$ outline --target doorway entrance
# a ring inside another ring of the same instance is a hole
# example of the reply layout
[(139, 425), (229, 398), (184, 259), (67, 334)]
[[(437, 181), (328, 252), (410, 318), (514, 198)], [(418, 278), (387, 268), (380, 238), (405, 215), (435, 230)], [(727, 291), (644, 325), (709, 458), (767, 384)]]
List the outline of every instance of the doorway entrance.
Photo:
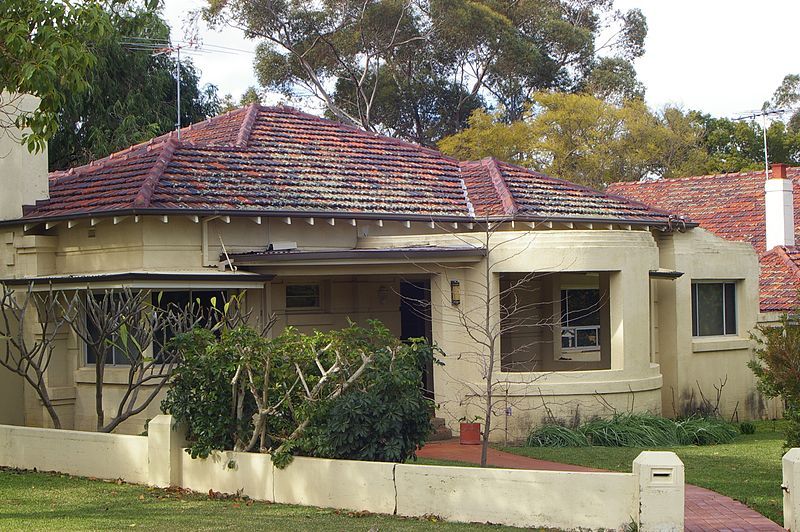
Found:
[[(426, 338), (430, 344), (432, 340), (431, 326), (430, 283), (427, 279), (419, 281), (402, 281), (400, 287), (401, 303), (400, 307), (401, 327), (401, 339), (406, 340), (412, 338)], [(434, 399), (433, 364), (429, 363), (423, 370), (423, 380), (422, 385), (426, 398)]]

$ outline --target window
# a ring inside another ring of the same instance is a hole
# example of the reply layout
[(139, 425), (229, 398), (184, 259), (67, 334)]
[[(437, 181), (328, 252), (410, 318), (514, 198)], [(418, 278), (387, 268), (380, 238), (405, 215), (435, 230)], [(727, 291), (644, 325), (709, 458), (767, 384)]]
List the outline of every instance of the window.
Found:
[[(199, 305), (198, 311), (206, 318), (200, 323), (204, 326), (214, 325), (208, 321), (215, 320), (215, 316), (211, 309), (214, 305), (221, 310), (226, 297), (226, 292), (216, 291), (167, 291), (161, 292), (153, 291), (151, 295), (153, 305), (163, 309), (168, 309), (172, 304), (184, 308), (192, 301)], [(106, 356), (106, 365), (113, 365), (128, 366), (132, 363), (119, 344), (118, 337), (113, 337)], [(163, 347), (175, 335), (171, 329), (164, 329), (156, 333), (153, 343), (152, 349), (155, 359), (160, 362)], [(90, 346), (86, 346), (86, 365), (96, 364), (97, 356), (95, 349)], [(98, 334), (97, 329), (87, 317), (86, 324), (89, 334), (93, 337)], [(95, 298), (99, 300), (103, 299), (103, 294), (94, 294)], [(120, 293), (114, 297), (122, 297)]]
[(286, 286), (286, 298), (285, 303), (287, 309), (292, 308), (296, 309), (309, 308), (320, 308), (320, 284), (291, 284)]
[(561, 290), (561, 303), (562, 309), (561, 326), (562, 350), (594, 350), (600, 348), (600, 300), (599, 289), (590, 288), (568, 289)]
[[(203, 317), (200, 323), (201, 327), (211, 327), (217, 323), (218, 317), (214, 309), (222, 310), (227, 299), (227, 293), (223, 291), (166, 291), (152, 293), (152, 304), (164, 310), (169, 310), (171, 306), (176, 306), (181, 309), (185, 309), (192, 301), (196, 306), (194, 310)], [(165, 328), (158, 333), (155, 339), (154, 351), (156, 360), (161, 361), (163, 348), (175, 335), (174, 331), (169, 328)]]
[[(123, 350), (117, 335), (110, 339), (111, 344), (107, 350), (105, 361), (105, 365), (112, 365), (129, 366), (131, 363), (129, 357)], [(98, 354), (94, 346), (86, 345), (86, 361), (87, 365), (92, 365), (96, 364)], [(86, 318), (86, 331), (91, 338), (97, 338), (99, 334), (97, 327), (87, 315)], [(104, 294), (91, 294), (98, 301), (102, 301)], [(123, 297), (119, 294), (113, 294), (113, 297)]]
[(736, 284), (732, 282), (693, 282), (691, 295), (692, 299), (692, 336), (703, 336), (732, 335), (737, 333), (736, 316)]

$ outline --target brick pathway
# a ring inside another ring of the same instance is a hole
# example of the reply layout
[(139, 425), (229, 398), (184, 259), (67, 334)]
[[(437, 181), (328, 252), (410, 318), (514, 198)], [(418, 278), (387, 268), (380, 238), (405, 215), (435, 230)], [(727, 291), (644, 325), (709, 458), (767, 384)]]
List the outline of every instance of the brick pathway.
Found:
[[(784, 530), (780, 526), (743, 504), (728, 497), (706, 489), (687, 484), (685, 491), (685, 531), (690, 532), (723, 531), (727, 532), (774, 531)], [(535, 459), (504, 452), (489, 448), (488, 462), (491, 466), (508, 468), (561, 471), (602, 471), (595, 469)], [(449, 460), (480, 464), (480, 445), (460, 445), (456, 439), (439, 442), (431, 442), (418, 452), (418, 456), (422, 458)]]

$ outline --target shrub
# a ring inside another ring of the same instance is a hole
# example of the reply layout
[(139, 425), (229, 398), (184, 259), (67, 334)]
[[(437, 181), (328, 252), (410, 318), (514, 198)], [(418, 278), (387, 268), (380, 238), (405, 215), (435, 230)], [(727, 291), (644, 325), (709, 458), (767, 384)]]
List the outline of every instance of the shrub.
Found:
[(747, 364), (758, 379), (758, 388), (767, 397), (781, 397), (786, 405), (785, 417), (789, 422), (785, 447), (790, 448), (800, 444), (800, 414), (798, 410), (800, 406), (800, 380), (797, 376), (800, 372), (800, 325), (796, 318), (784, 315), (779, 326), (759, 325), (752, 337), (756, 342), (755, 358)]
[(739, 428), (741, 433), (747, 435), (754, 434), (756, 431), (756, 427), (754, 423), (747, 421), (740, 423)]
[(204, 330), (193, 331), (172, 340), (186, 362), (179, 368), (161, 408), (187, 424), (191, 456), (206, 457), (211, 451), (225, 449), (246, 450), (259, 449), (271, 452), (276, 466), (288, 465), (292, 454), (351, 459), (402, 461), (412, 457), (431, 431), (430, 419), (431, 403), (424, 398), (421, 387), (423, 369), (433, 356), (434, 349), (422, 339), (405, 344), (397, 339), (379, 322), (371, 321), (366, 329), (353, 324), (342, 330), (306, 335), (289, 328), (273, 339), (262, 338), (254, 329), (242, 326), (223, 331), (219, 338)]
[[(237, 358), (232, 350), (224, 348), (223, 344), (231, 342), (225, 332), (219, 340), (210, 330), (199, 328), (176, 336), (171, 341), (172, 348), (176, 350), (182, 361), (176, 368), (171, 385), (161, 405), (162, 411), (170, 414), (185, 424), (192, 457), (206, 457), (214, 450), (233, 448), (236, 439), (248, 430), (245, 424), (238, 424), (232, 413), (236, 408), (231, 381), (236, 369)], [(247, 408), (251, 413), (253, 408), (251, 403)]]
[(373, 364), (356, 387), (316, 411), (306, 435), (299, 444), (298, 452), (312, 456), (377, 461), (402, 462), (414, 456), (416, 449), (424, 443), (431, 431), (430, 413), (432, 405), (421, 392), (422, 373), (425, 366), (433, 356), (433, 349), (424, 340), (416, 340), (407, 345), (397, 344), (397, 350), (380, 350)]

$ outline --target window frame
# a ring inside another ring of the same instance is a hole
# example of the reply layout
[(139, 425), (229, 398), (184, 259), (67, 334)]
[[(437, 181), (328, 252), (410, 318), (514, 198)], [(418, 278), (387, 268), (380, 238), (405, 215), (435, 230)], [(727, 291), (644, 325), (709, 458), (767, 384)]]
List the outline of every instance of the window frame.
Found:
[[(176, 292), (184, 292), (189, 293), (189, 301), (193, 301), (193, 294), (196, 292), (205, 292), (209, 293), (216, 292), (223, 294), (230, 298), (231, 290), (227, 288), (213, 289), (200, 289), (176, 287), (177, 288), (147, 288), (151, 293), (151, 304), (158, 305), (156, 299), (159, 293)], [(120, 353), (119, 356), (123, 359), (123, 363), (118, 363), (117, 356), (118, 347), (112, 345), (111, 350), (111, 355), (112, 361), (104, 363), (106, 368), (119, 368), (126, 369), (131, 367), (130, 360)], [(89, 355), (90, 347), (86, 342), (81, 342), (83, 345), (82, 367), (87, 368), (91, 368), (96, 365), (96, 361), (89, 361)], [(155, 349), (159, 342), (154, 337), (154, 341), (146, 347), (145, 352), (148, 356), (152, 356), (159, 357), (161, 352), (155, 354)], [(102, 294), (101, 290), (90, 290), (86, 294), (93, 295), (96, 293)], [(83, 316), (83, 320), (87, 320), (87, 316)]]
[[(731, 279), (692, 279), (690, 287), (691, 323), (691, 338), (738, 337), (739, 323), (738, 292), (739, 280)], [(722, 293), (722, 334), (700, 334), (700, 327), (699, 300), (698, 287), (701, 285), (720, 285)], [(732, 286), (733, 298), (732, 306), (733, 328), (733, 332), (728, 332), (728, 318), (729, 312), (726, 304), (728, 296), (727, 286)]]
[[(601, 323), (600, 312), (601, 308), (600, 301), (600, 287), (596, 288), (589, 286), (569, 286), (560, 288), (561, 306), (560, 328), (561, 332), (560, 336), (561, 340), (560, 347), (561, 352), (594, 352), (601, 349), (600, 335)], [(569, 309), (568, 304), (569, 296), (568, 291), (593, 291), (597, 292), (598, 306), (595, 311), (598, 317), (598, 325), (576, 325), (570, 326), (565, 320), (565, 316), (569, 316)], [(596, 343), (592, 345), (578, 346), (577, 342), (579, 331), (585, 331), (588, 330), (595, 330)], [(572, 331), (575, 345), (570, 347), (563, 347), (564, 331)]]
[[(285, 285), (284, 294), (284, 307), (287, 312), (318, 311), (323, 308), (323, 291), (322, 282), (290, 282)], [(316, 305), (310, 306), (289, 306), (289, 297), (305, 297), (303, 296), (290, 296), (288, 292), (290, 287), (296, 287), (298, 286), (311, 286), (316, 287)]]

